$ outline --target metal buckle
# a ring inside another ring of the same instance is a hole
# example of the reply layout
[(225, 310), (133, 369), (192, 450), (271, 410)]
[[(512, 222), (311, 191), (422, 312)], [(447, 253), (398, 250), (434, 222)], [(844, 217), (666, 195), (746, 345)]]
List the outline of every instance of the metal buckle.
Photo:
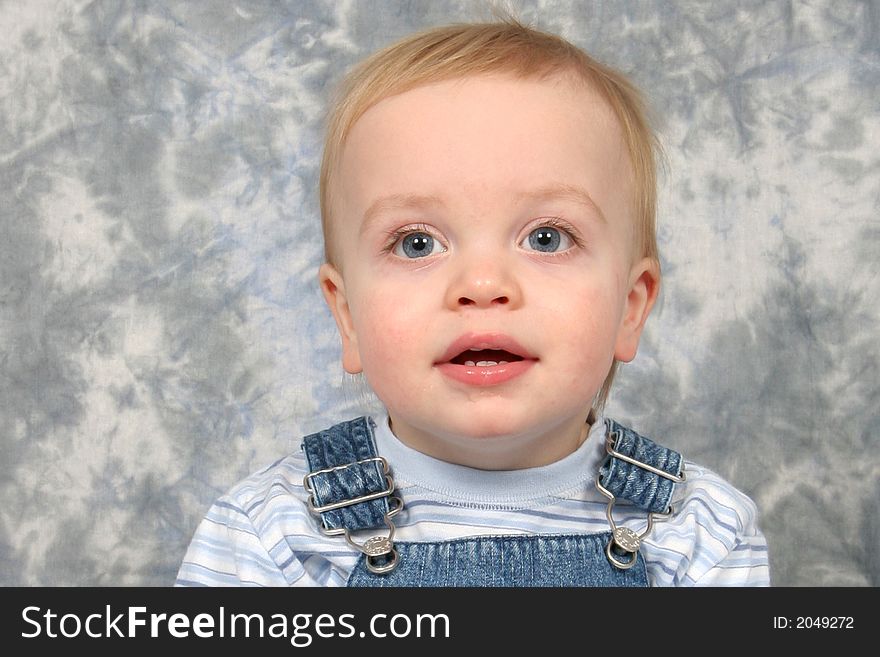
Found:
[(619, 434), (617, 432), (611, 433), (610, 431), (606, 439), (606, 450), (607, 454), (653, 473), (677, 483), (682, 483), (686, 481), (686, 477), (683, 466), (678, 475), (672, 475), (662, 470), (623, 454), (615, 450), (616, 442), (616, 438)]
[[(303, 482), (304, 487), (309, 494), (307, 501), (310, 511), (319, 516), (324, 512), (392, 495), (394, 491), (394, 483), (389, 471), (388, 463), (384, 458), (377, 456), (352, 463), (312, 472), (305, 476)], [(387, 488), (381, 491), (338, 502), (316, 507), (314, 497), (315, 492), (311, 485), (311, 478), (318, 475), (349, 468), (354, 465), (370, 463), (379, 461), (382, 465)], [(388, 536), (375, 535), (369, 538), (361, 545), (353, 540), (348, 529), (344, 527), (332, 529), (325, 528), (323, 518), (319, 525), (321, 533), (329, 536), (344, 535), (347, 543), (364, 554), (367, 568), (372, 572), (378, 574), (386, 573), (394, 569), (398, 562), (398, 554), (393, 544), (395, 528), (391, 518), (403, 509), (403, 500), (395, 495), (389, 501), (390, 509), (383, 517), (389, 529)], [(384, 563), (380, 562), (379, 558), (390, 555)]]
[[(394, 490), (393, 480), (389, 474), (388, 462), (383, 458), (378, 456), (351, 463), (308, 473), (304, 478), (303, 485), (309, 495), (307, 502), (310, 511), (317, 514), (388, 496), (392, 494)], [(315, 507), (314, 490), (311, 485), (311, 479), (316, 476), (350, 468), (355, 465), (367, 464), (365, 463), (378, 462), (382, 464), (387, 488), (381, 491), (338, 502)]]
[[(613, 565), (622, 570), (630, 569), (635, 565), (638, 559), (638, 552), (642, 540), (652, 529), (655, 515), (660, 519), (665, 519), (671, 516), (674, 510), (671, 504), (664, 513), (649, 512), (647, 516), (647, 526), (640, 535), (625, 526), (617, 526), (612, 517), (612, 510), (616, 500), (615, 496), (602, 485), (598, 476), (595, 483), (599, 491), (609, 499), (606, 509), (606, 516), (612, 531), (612, 537), (606, 547), (606, 556)], [(677, 483), (686, 481), (683, 462), (682, 467), (678, 475), (673, 475), (642, 462), (622, 454), (614, 449), (618, 433), (609, 433), (606, 439), (606, 451), (609, 456), (617, 458)], [(631, 555), (628, 561), (621, 561), (615, 553), (615, 548), (627, 555)]]

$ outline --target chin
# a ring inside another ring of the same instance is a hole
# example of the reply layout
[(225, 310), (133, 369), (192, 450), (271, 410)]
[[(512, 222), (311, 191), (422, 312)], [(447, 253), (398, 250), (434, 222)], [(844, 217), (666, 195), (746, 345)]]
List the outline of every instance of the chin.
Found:
[(458, 427), (460, 433), (465, 436), (478, 440), (500, 438), (519, 434), (523, 430), (523, 426), (516, 419), (509, 414), (505, 416), (489, 415), (482, 417), (471, 417), (465, 425)]

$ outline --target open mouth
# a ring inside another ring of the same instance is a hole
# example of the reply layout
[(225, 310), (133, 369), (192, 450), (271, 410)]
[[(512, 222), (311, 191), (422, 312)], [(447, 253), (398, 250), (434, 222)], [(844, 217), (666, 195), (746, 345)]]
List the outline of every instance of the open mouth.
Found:
[(486, 387), (497, 386), (515, 380), (529, 372), (539, 359), (512, 337), (498, 332), (490, 333), (469, 333), (462, 335), (451, 344), (435, 364), (439, 372), (453, 381), (472, 387)]
[(437, 365), (443, 364), (483, 368), (538, 360), (529, 351), (513, 338), (507, 335), (499, 333), (487, 333), (483, 334), (469, 333), (461, 336), (453, 342), (436, 362)]
[(456, 365), (488, 367), (507, 364), (511, 362), (523, 361), (523, 357), (519, 355), (503, 349), (467, 349), (448, 361)]

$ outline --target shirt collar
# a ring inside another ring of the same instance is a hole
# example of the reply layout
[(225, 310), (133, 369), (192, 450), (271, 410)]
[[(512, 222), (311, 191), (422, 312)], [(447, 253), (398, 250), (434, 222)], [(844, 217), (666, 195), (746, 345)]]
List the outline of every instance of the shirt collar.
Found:
[(448, 499), (478, 504), (519, 505), (562, 493), (582, 486), (593, 486), (600, 466), (604, 457), (605, 421), (600, 415), (594, 422), (587, 437), (577, 450), (560, 460), (544, 466), (514, 470), (483, 470), (439, 460), (406, 446), (391, 431), (387, 413), (376, 417), (377, 423), (375, 438), (378, 451), (388, 462), (398, 487), (414, 485), (439, 494)]

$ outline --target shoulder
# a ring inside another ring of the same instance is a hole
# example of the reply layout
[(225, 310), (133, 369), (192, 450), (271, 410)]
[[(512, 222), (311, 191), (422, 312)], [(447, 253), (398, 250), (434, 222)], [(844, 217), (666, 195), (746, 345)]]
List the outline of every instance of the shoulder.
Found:
[(303, 536), (314, 533), (302, 485), (304, 460), (300, 454), (293, 454), (264, 468), (242, 480), (214, 502), (201, 522), (191, 542), (178, 575), (178, 584), (229, 585), (289, 585), (303, 576), (302, 566), (288, 545), (287, 535)]
[(671, 517), (656, 524), (650, 538), (664, 570), (657, 580), (672, 585), (747, 586), (769, 585), (769, 576), (767, 543), (759, 527), (757, 506), (749, 497), (710, 469), (685, 460), (686, 481), (677, 485), (672, 501), (673, 511)]
[(301, 452), (295, 452), (261, 469), (238, 482), (215, 502), (207, 516), (219, 523), (248, 530), (261, 536), (270, 535), (268, 541), (279, 538), (271, 535), (290, 529), (292, 524), (296, 526), (310, 522), (303, 479), (307, 472), (305, 459)]
[(701, 465), (685, 460), (686, 481), (680, 484), (673, 498), (673, 505), (676, 515), (683, 514), (695, 522), (701, 521), (705, 526), (713, 528), (719, 535), (731, 540), (736, 536), (755, 534), (757, 530), (757, 507), (749, 497), (715, 472)]

